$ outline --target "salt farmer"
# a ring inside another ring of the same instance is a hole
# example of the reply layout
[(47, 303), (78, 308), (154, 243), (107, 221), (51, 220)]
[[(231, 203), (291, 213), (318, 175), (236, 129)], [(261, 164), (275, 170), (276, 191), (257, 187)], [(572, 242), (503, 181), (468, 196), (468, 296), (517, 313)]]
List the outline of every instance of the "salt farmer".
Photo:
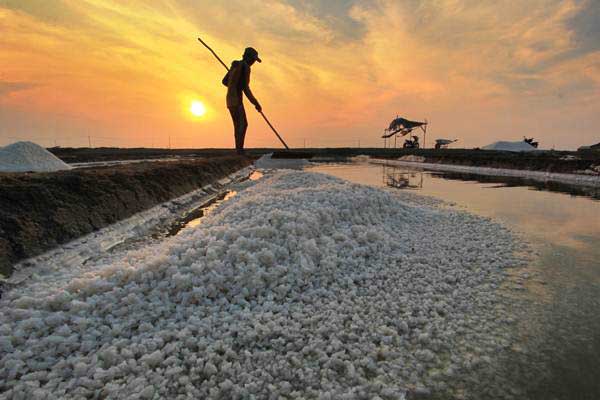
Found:
[(233, 121), (236, 152), (239, 154), (244, 154), (244, 143), (246, 132), (248, 125), (245, 111), (243, 103), (243, 94), (245, 94), (249, 101), (254, 105), (258, 112), (262, 112), (262, 107), (258, 101), (254, 96), (249, 86), (250, 80), (251, 67), (256, 61), (261, 62), (257, 51), (251, 47), (247, 47), (243, 54), (242, 60), (237, 60), (232, 62), (230, 69), (221, 82), (227, 87), (226, 103)]

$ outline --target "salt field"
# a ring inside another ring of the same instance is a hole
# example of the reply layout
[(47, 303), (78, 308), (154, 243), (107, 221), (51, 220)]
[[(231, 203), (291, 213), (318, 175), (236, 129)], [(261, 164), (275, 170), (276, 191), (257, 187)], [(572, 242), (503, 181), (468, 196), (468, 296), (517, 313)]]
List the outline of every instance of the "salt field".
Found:
[(419, 171), (361, 163), (309, 166), (302, 170), (270, 170), (224, 188), (209, 207), (186, 213), (176, 225), (165, 227), (166, 236), (139, 235), (133, 244), (114, 247), (82, 263), (73, 255), (115, 236), (108, 227), (82, 245), (72, 244), (60, 254), (79, 263), (67, 269), (47, 258), (0, 299), (0, 398), (313, 398), (317, 399), (506, 398), (587, 398), (598, 391), (596, 380), (599, 322), (596, 314), (600, 272), (598, 267), (599, 203), (588, 198), (471, 181)]
[(2, 31), (0, 91), (0, 400), (339, 400), (600, 400), (600, 0), (487, 1), (299, 0), (239, 1), (143, 0), (0, 0)]

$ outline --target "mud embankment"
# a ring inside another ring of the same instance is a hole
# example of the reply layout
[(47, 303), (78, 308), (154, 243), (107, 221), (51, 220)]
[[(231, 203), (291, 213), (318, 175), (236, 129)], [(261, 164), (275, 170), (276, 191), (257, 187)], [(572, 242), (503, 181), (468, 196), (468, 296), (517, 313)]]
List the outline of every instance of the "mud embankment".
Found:
[(524, 153), (494, 151), (453, 149), (451, 150), (422, 150), (420, 155), (424, 157), (426, 163), (444, 164), (501, 169), (513, 169), (554, 173), (579, 173), (589, 169), (596, 164), (600, 164), (600, 153), (596, 152), (583, 153), (579, 152), (559, 152), (545, 151)]
[(150, 160), (170, 158), (208, 158), (230, 156), (235, 155), (235, 150), (229, 149), (172, 149), (150, 148), (113, 148), (109, 147), (91, 148), (86, 148), (53, 147), (47, 149), (56, 156), (68, 163), (104, 162), (130, 160), (141, 160), (145, 159)]
[[(580, 173), (600, 164), (600, 151), (596, 150), (572, 151), (541, 151), (526, 153), (515, 153), (511, 152), (453, 148), (449, 149), (356, 148), (303, 148), (286, 151), (286, 159), (293, 155), (312, 156), (317, 161), (344, 161), (353, 156), (366, 155), (376, 158), (396, 159), (409, 155), (424, 157), (426, 163), (445, 164), (480, 167), (537, 171), (556, 173)], [(234, 154), (231, 149), (153, 149), (140, 148), (136, 149), (124, 148), (55, 148), (47, 149), (67, 163), (100, 162), (123, 160), (205, 157), (209, 158)], [(259, 157), (264, 154), (281, 151), (279, 148), (254, 148), (247, 150), (247, 154), (252, 157)]]
[(397, 150), (391, 149), (391, 151), (380, 155), (371, 155), (376, 158), (399, 159), (406, 156), (422, 157), (424, 163), (488, 168), (546, 172), (550, 173), (559, 173), (580, 174), (591, 169), (600, 164), (600, 151), (575, 152), (561, 151), (514, 152), (466, 149), (419, 149), (415, 150), (407, 149)]
[(13, 264), (20, 260), (37, 255), (54, 247), (128, 217), (136, 213), (214, 182), (250, 164), (250, 158), (227, 156), (208, 159), (157, 163), (144, 163), (47, 173), (0, 174), (0, 274), (9, 275)]

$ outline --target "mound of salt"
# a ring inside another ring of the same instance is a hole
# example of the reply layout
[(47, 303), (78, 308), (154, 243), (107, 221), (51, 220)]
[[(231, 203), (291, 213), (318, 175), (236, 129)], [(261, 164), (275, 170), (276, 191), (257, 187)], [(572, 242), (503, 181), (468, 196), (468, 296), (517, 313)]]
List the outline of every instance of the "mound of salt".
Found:
[(370, 161), (371, 157), (367, 155), (356, 155), (358, 156), (350, 157), (350, 159), (351, 161), (357, 163), (367, 163)]
[(71, 169), (71, 167), (55, 156), (44, 148), (32, 142), (26, 141), (22, 141), (0, 148), (0, 172), (48, 172)]
[(519, 152), (532, 151), (536, 151), (537, 149), (529, 144), (523, 141), (517, 141), (513, 142), (507, 141), (498, 141), (483, 147), (481, 149), (488, 150), (506, 151)]
[(406, 155), (399, 158), (400, 161), (419, 162), (425, 162), (426, 160), (426, 158), (422, 156), (410, 155)]
[(282, 158), (272, 159), (272, 153), (264, 155), (253, 164), (258, 168), (263, 169), (298, 169), (304, 167), (310, 163), (305, 159), (286, 159)]
[(493, 367), (496, 354), (510, 343), (502, 328), (508, 324), (493, 289), (500, 284), (505, 266), (512, 263), (512, 235), (497, 225), (461, 211), (429, 208), (421, 201), (412, 204), (392, 192), (354, 184), (320, 174), (297, 171), (279, 171), (224, 203), (197, 228), (190, 229), (162, 244), (154, 244), (99, 271), (94, 271), (50, 288), (46, 276), (10, 290), (0, 301), (0, 392), (7, 398), (213, 398), (402, 399), (407, 388), (422, 387), (452, 399), (448, 387), (463, 384), (456, 374), (472, 375), (473, 371)]

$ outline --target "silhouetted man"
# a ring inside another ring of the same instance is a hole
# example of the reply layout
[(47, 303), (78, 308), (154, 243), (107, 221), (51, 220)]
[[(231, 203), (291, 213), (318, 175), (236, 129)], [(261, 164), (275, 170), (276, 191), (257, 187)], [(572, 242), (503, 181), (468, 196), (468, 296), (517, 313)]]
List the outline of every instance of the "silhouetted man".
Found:
[(244, 154), (244, 140), (248, 124), (243, 103), (243, 93), (259, 112), (262, 112), (262, 107), (252, 93), (249, 86), (250, 80), (251, 67), (255, 61), (261, 62), (257, 51), (253, 48), (249, 47), (245, 49), (242, 60), (233, 61), (230, 69), (223, 79), (223, 84), (228, 88), (226, 97), (227, 105), (233, 121), (235, 142), (236, 150), (238, 154)]

